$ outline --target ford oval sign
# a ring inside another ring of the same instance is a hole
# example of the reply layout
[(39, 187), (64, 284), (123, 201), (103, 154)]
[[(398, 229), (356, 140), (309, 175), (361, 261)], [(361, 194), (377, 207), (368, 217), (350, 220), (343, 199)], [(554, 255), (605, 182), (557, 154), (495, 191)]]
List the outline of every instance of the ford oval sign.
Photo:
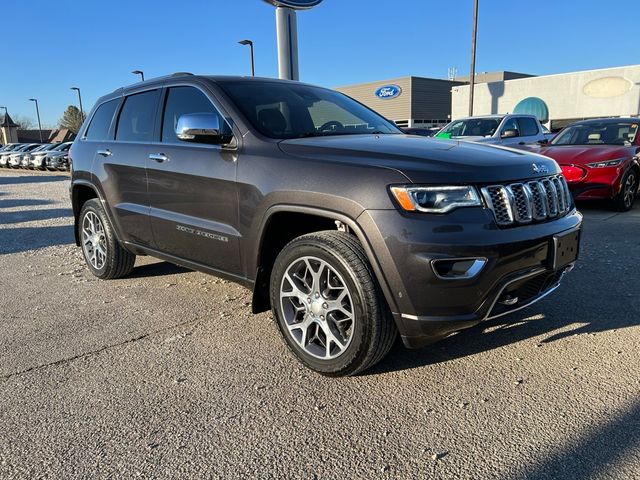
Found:
[(401, 94), (402, 90), (398, 85), (387, 85), (379, 88), (375, 91), (375, 96), (381, 99), (392, 99), (397, 97)]
[(311, 8), (320, 4), (322, 0), (263, 0), (268, 3), (277, 7), (283, 7), (297, 9), (306, 9)]

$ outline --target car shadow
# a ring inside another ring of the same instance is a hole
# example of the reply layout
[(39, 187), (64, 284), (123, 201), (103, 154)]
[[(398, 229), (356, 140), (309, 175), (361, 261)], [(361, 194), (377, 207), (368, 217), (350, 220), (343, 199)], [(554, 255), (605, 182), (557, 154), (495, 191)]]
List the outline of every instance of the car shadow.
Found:
[(0, 176), (0, 185), (20, 184), (33, 183), (45, 183), (50, 182), (69, 181), (71, 177), (62, 175), (52, 175), (48, 176), (42, 175), (28, 175), (24, 176)]
[(190, 269), (167, 262), (161, 261), (154, 263), (148, 264), (135, 267), (133, 271), (126, 278), (139, 278), (156, 277), (187, 273), (191, 271)]
[[(49, 205), (53, 203), (52, 201), (39, 199), (6, 199), (4, 200), (0, 200), (0, 209), (8, 208), (25, 207), (38, 206), (45, 205)], [(0, 192), (0, 196), (4, 195), (4, 192)]]
[(5, 224), (10, 224), (53, 219), (58, 218), (65, 218), (72, 217), (73, 214), (71, 209), (65, 208), (58, 208), (54, 209), (25, 210), (8, 212), (0, 212), (0, 225)]
[(61, 226), (35, 227), (4, 228), (0, 228), (0, 255), (23, 252), (53, 246), (70, 244), (74, 242), (73, 226), (69, 225)]
[[(640, 310), (636, 304), (636, 284), (633, 280), (636, 274), (633, 268), (610, 270), (608, 279), (603, 273), (607, 266), (589, 265), (577, 268), (570, 274), (557, 291), (548, 298), (521, 311), (479, 324), (438, 342), (416, 350), (407, 350), (399, 340), (390, 353), (382, 362), (365, 373), (365, 375), (417, 368), (465, 357), (535, 338), (539, 347), (571, 336), (585, 334), (595, 335), (601, 332), (640, 326)], [(616, 284), (615, 294), (603, 293), (602, 285)]]
[(640, 447), (640, 403), (636, 399), (631, 406), (617, 414), (603, 415), (600, 424), (592, 427), (588, 431), (569, 442), (564, 446), (555, 446), (545, 458), (534, 464), (527, 466), (510, 478), (514, 480), (539, 480), (559, 478), (584, 479), (598, 477), (604, 473), (611, 474), (611, 467), (616, 465), (619, 461), (634, 455)]

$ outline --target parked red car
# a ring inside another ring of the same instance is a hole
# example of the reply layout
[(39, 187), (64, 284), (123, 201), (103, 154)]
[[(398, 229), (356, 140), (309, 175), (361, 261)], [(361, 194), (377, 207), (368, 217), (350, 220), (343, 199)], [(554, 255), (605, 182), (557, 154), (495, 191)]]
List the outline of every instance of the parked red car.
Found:
[(640, 136), (638, 132), (640, 118), (610, 118), (581, 121), (570, 125), (559, 132), (549, 144), (541, 148), (539, 152), (554, 159), (561, 167), (570, 189), (576, 200), (602, 199), (611, 199), (615, 210), (624, 211), (631, 209), (638, 193), (640, 174)]

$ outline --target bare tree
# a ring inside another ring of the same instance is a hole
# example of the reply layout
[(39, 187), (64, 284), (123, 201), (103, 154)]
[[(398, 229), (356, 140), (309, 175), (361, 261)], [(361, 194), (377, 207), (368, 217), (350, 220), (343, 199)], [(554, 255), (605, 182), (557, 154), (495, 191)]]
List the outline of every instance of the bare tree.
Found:
[(31, 130), (37, 128), (36, 123), (31, 117), (17, 115), (12, 117), (13, 121), (18, 125), (18, 129), (23, 130)]

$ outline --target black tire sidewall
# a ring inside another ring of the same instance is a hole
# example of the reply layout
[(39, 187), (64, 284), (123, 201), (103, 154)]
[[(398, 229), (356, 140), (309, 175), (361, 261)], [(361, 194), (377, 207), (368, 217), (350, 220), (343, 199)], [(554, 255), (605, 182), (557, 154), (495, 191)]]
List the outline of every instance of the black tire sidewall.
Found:
[[(301, 362), (312, 369), (326, 375), (340, 375), (349, 370), (351, 365), (358, 365), (366, 354), (366, 348), (372, 334), (369, 319), (372, 312), (369, 311), (361, 283), (356, 277), (353, 269), (346, 260), (329, 246), (320, 241), (312, 239), (301, 239), (293, 242), (284, 249), (276, 260), (271, 278), (271, 284), (270, 288), (272, 307), (279, 329), (287, 344)], [(323, 360), (313, 357), (305, 351), (294, 341), (289, 332), (281, 310), (280, 299), (280, 287), (283, 276), (287, 269), (295, 260), (306, 256), (311, 256), (319, 258), (330, 264), (342, 277), (347, 285), (352, 300), (355, 320), (351, 341), (345, 352), (335, 359)]]
[[(640, 176), (637, 169), (629, 169), (623, 176), (621, 182), (621, 187), (620, 192), (615, 200), (617, 210), (622, 211), (628, 211), (632, 209), (636, 199), (638, 191), (638, 183), (640, 180)], [(635, 177), (635, 192), (630, 206), (627, 207), (625, 204), (624, 199), (625, 186), (628, 178), (632, 173)]]
[[(78, 224), (78, 233), (81, 243), (81, 248), (85, 262), (92, 273), (94, 275), (99, 278), (106, 278), (107, 274), (107, 269), (114, 254), (114, 243), (113, 232), (102, 207), (97, 200), (92, 199), (87, 201), (84, 205), (81, 211)], [(88, 258), (87, 258), (84, 247), (82, 244), (82, 228), (85, 216), (88, 212), (92, 212), (96, 214), (102, 223), (105, 234), (105, 238), (107, 247), (107, 254), (105, 262), (101, 269), (95, 269)]]

